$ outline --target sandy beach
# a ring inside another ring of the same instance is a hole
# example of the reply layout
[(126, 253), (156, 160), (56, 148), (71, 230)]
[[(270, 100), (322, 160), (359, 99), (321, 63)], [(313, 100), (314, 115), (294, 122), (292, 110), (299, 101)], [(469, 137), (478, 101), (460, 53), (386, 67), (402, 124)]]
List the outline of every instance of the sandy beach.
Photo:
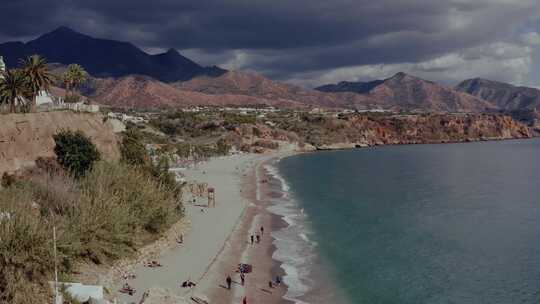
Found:
[[(282, 278), (285, 273), (280, 267), (280, 263), (272, 259), (272, 255), (275, 249), (271, 232), (282, 228), (286, 223), (266, 210), (267, 204), (264, 193), (268, 191), (266, 182), (267, 177), (262, 166), (271, 158), (267, 158), (258, 163), (243, 176), (242, 197), (250, 204), (246, 207), (243, 217), (232, 233), (230, 238), (202, 281), (199, 288), (207, 294), (211, 303), (241, 303), (245, 296), (248, 303), (292, 303), (282, 299), (288, 288), (284, 285), (269, 287), (269, 281), (275, 281), (277, 276)], [(244, 285), (241, 284), (240, 274), (235, 271), (239, 263), (252, 265), (254, 271), (246, 275)], [(233, 280), (231, 291), (226, 288), (225, 279), (229, 274)], [(250, 235), (262, 237), (260, 242), (255, 241), (252, 245)], [(259, 229), (264, 226), (264, 233)]]
[[(162, 267), (149, 268), (140, 263), (133, 267), (131, 271), (137, 277), (127, 282), (137, 291), (132, 297), (118, 292), (125, 281), (121, 280), (114, 286), (113, 297), (120, 303), (139, 303), (145, 291), (159, 290), (168, 300), (159, 303), (189, 303), (192, 296), (208, 299), (210, 303), (242, 303), (243, 296), (247, 297), (248, 303), (288, 303), (282, 300), (287, 288), (283, 285), (270, 289), (267, 282), (284, 274), (277, 263), (271, 259), (274, 250), (270, 236), (271, 230), (283, 225), (267, 212), (264, 205), (258, 200), (257, 187), (265, 187), (261, 182), (263, 173), (261, 164), (273, 158), (291, 153), (290, 149), (278, 153), (260, 154), (246, 154), (215, 158), (200, 164), (196, 168), (183, 170), (187, 181), (205, 182), (210, 187), (214, 187), (216, 194), (216, 208), (206, 208), (207, 198), (201, 198), (185, 204), (186, 218), (192, 225), (183, 238), (183, 243), (166, 250), (156, 257)], [(241, 286), (239, 274), (235, 272), (238, 263), (247, 263), (253, 265), (254, 272), (247, 275), (245, 286)], [(248, 242), (249, 236), (259, 230), (262, 225), (266, 228), (260, 243), (252, 245)], [(189, 280), (198, 284), (193, 288), (182, 288), (180, 283)], [(233, 280), (231, 291), (225, 288), (225, 279), (229, 274)]]

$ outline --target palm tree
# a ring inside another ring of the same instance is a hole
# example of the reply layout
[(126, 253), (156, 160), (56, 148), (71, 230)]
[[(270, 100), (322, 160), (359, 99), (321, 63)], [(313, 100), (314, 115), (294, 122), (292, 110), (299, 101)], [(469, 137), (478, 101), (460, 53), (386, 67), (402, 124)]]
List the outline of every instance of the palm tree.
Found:
[(24, 98), (30, 96), (30, 90), (28, 85), (27, 78), (23, 70), (19, 69), (11, 69), (2, 73), (2, 77), (0, 77), (0, 100), (4, 103), (8, 103), (10, 106), (10, 112), (15, 113), (17, 103), (22, 103), (24, 100)]
[(47, 66), (47, 62), (45, 58), (38, 55), (32, 55), (20, 61), (22, 65), (22, 69), (25, 74), (27, 78), (29, 89), (30, 96), (32, 101), (31, 106), (31, 110), (35, 111), (37, 97), (40, 93), (42, 91), (48, 92), (50, 87), (54, 81), (54, 75), (50, 73)]
[(73, 94), (73, 90), (75, 90), (88, 80), (88, 74), (83, 67), (77, 64), (70, 64), (67, 69), (63, 75), (63, 79), (66, 89), (66, 98), (69, 91)]

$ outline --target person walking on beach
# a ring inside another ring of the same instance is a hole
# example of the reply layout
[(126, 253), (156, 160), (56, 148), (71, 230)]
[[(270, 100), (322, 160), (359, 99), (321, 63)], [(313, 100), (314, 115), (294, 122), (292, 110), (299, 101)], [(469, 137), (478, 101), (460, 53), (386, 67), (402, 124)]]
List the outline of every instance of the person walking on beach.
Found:
[(264, 227), (262, 226), (260, 227), (261, 235), (264, 235)]
[(258, 233), (256, 236), (257, 243), (260, 243), (260, 236)]
[(247, 304), (247, 299), (244, 295), (242, 302), (242, 304)]
[(273, 284), (271, 280), (268, 282), (268, 285), (271, 290), (273, 288)]
[(277, 286), (278, 284), (278, 287), (281, 283), (281, 278), (278, 276), (276, 276), (276, 280), (275, 281)]
[(251, 235), (251, 242), (252, 246), (254, 242), (254, 237), (255, 236)]
[(241, 271), (240, 277), (241, 281), (241, 285), (244, 286), (245, 282), (245, 274), (242, 272)]
[(227, 287), (230, 291), (231, 288), (232, 280), (233, 279), (229, 276), (228, 275), (226, 279)]

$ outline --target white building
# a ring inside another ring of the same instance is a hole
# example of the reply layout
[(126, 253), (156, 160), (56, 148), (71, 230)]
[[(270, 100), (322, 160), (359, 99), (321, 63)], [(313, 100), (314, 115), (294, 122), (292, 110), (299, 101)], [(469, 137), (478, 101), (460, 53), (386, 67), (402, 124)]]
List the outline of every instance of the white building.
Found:
[[(59, 282), (59, 289), (62, 285), (65, 289), (65, 291), (78, 301), (82, 303), (93, 303), (106, 304), (111, 303), (104, 299), (104, 289), (102, 286), (90, 285), (86, 285), (79, 283), (69, 283)], [(54, 292), (54, 282), (49, 282), (53, 290)], [(63, 303), (62, 295), (60, 295), (59, 303)]]

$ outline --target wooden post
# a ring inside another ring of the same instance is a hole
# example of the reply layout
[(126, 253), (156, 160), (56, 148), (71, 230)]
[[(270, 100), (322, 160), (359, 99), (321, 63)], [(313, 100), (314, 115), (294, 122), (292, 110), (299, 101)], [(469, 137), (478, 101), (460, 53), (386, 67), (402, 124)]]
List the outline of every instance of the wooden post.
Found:
[(213, 188), (208, 188), (208, 207), (215, 207), (215, 189)]

